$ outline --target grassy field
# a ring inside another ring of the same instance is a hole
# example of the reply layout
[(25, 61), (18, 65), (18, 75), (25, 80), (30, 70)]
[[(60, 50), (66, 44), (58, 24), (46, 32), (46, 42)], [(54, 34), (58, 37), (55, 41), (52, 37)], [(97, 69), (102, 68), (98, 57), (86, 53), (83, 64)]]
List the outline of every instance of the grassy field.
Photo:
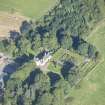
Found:
[(36, 20), (42, 16), (56, 4), (57, 0), (0, 0), (0, 38), (3, 38), (8, 37), (10, 31), (14, 31), (14, 30), (18, 32), (19, 32), (19, 28), (21, 25), (21, 24), (23, 21), (29, 19), (27, 20), (31, 19)]
[(34, 19), (41, 17), (39, 16), (43, 16), (45, 13), (46, 12), (52, 8), (55, 4), (57, 0), (0, 0), (0, 11), (6, 11), (11, 13), (12, 12), (18, 12), (26, 16), (33, 18), (36, 18)]
[[(73, 88), (71, 92), (71, 97), (75, 98), (74, 99), (70, 104), (71, 105), (105, 105), (105, 59), (104, 61), (105, 57), (105, 21), (100, 22), (96, 27), (95, 27), (93, 31), (89, 36), (87, 39), (87, 41), (96, 46), (98, 50), (99, 50), (102, 57), (102, 58), (99, 64), (97, 64), (97, 66), (89, 73), (88, 74), (77, 86), (77, 87)], [(78, 86), (80, 88), (77, 88)]]
[(20, 31), (20, 27), (22, 23), (24, 20), (28, 20), (28, 18), (24, 16), (20, 15), (22, 14), (16, 13), (12, 14), (5, 12), (1, 12), (0, 10), (0, 38), (8, 37), (9, 36), (9, 32), (11, 31), (15, 31), (14, 30), (18, 32)]

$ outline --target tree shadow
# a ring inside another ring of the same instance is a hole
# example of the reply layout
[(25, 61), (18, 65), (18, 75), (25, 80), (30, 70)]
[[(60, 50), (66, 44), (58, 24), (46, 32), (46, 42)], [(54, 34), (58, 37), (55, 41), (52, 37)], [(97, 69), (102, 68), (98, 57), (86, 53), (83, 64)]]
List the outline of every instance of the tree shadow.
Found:
[(25, 55), (21, 55), (23, 56), (20, 56), (13, 60), (15, 62), (13, 62), (9, 64), (4, 67), (3, 71), (6, 73), (12, 74), (14, 72), (25, 63), (31, 60), (32, 58), (33, 57), (29, 57)]
[(61, 28), (57, 30), (56, 35), (57, 41), (61, 47), (62, 44), (62, 41), (64, 37), (64, 28)]
[(75, 50), (77, 49), (80, 43), (80, 37), (78, 36), (72, 36), (73, 43), (72, 46)]
[(45, 33), (47, 33), (48, 32), (46, 28), (42, 26), (38, 26), (36, 29), (40, 36), (41, 41), (43, 42), (43, 40)]
[(19, 66), (18, 67), (18, 63), (17, 65), (14, 61), (13, 63), (11, 63), (5, 66), (3, 70), (3, 72), (10, 74), (11, 74), (16, 71)]
[(20, 28), (20, 32), (23, 33), (28, 33), (32, 28), (31, 23), (25, 20), (26, 21), (23, 21)]
[(10, 34), (10, 39), (13, 39), (11, 40), (16, 41), (20, 39), (20, 35), (19, 32), (18, 32), (14, 30), (9, 32)]
[(19, 95), (17, 98), (17, 105), (24, 105), (24, 99), (22, 95)]
[(28, 62), (33, 59), (33, 56), (32, 55), (28, 56), (27, 55), (23, 55), (19, 57), (17, 57), (14, 61), (18, 64), (20, 65), (18, 66), (22, 66), (24, 63)]
[(83, 43), (87, 43), (87, 42), (83, 40), (80, 36), (72, 36), (73, 43), (72, 46), (75, 50), (77, 50), (79, 45)]
[(74, 67), (74, 63), (71, 61), (65, 61), (61, 70), (61, 73), (64, 78), (66, 78), (71, 68)]
[(50, 79), (51, 84), (52, 88), (56, 83), (58, 81), (61, 79), (60, 75), (56, 73), (50, 72), (49, 71), (48, 75)]
[(29, 61), (33, 59), (33, 57), (29, 56), (31, 57), (25, 56), (27, 55), (23, 55), (19, 57), (18, 57), (12, 61), (15, 61), (13, 62), (12, 62), (7, 65), (3, 68), (3, 72), (7, 74), (8, 75), (6, 75), (3, 77), (5, 82), (8, 81), (11, 75), (12, 74), (18, 70), (22, 65)]
[(22, 85), (25, 86), (23, 85), (28, 84), (29, 88), (30, 86), (31, 85), (35, 83), (35, 77), (36, 75), (41, 73), (40, 69), (38, 68), (34, 70), (33, 70), (26, 79), (26, 81), (25, 79)]

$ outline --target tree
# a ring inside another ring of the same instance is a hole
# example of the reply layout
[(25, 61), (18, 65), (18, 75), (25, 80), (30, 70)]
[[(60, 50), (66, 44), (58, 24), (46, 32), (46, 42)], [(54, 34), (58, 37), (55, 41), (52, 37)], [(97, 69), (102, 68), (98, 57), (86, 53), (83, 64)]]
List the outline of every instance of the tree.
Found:
[(88, 51), (88, 55), (90, 58), (94, 58), (95, 57), (96, 49), (94, 46), (90, 45), (89, 46)]
[(66, 78), (69, 83), (71, 87), (75, 85), (75, 84), (78, 80), (80, 78), (79, 71), (79, 70), (74, 67), (74, 68), (71, 69), (68, 73), (68, 74), (67, 78)]
[(23, 21), (21, 27), (20, 28), (20, 32), (25, 34), (29, 33), (29, 32), (32, 28), (31, 23), (26, 21)]
[(22, 95), (18, 95), (20, 96), (17, 96), (17, 105), (25, 105), (24, 102), (24, 97)]
[[(5, 103), (4, 101), (5, 105), (17, 105), (16, 101), (17, 103), (18, 89), (18, 85), (21, 85), (21, 81), (19, 81), (15, 79), (11, 79), (7, 82), (6, 87), (5, 93), (4, 96), (5, 101), (4, 99)], [(21, 92), (21, 94), (22, 94), (22, 93)]]
[(40, 47), (43, 47), (41, 45), (41, 41), (40, 36), (41, 35), (37, 34), (36, 35), (32, 42), (32, 46), (31, 46), (33, 51), (36, 53), (38, 53)]
[(42, 96), (38, 97), (38, 99), (35, 105), (51, 105), (52, 103), (53, 96), (49, 93), (44, 93)]
[(72, 47), (72, 38), (69, 36), (65, 35), (65, 36), (62, 43), (62, 47), (65, 49), (69, 49), (69, 51)]
[(18, 48), (16, 46), (15, 42), (11, 41), (9, 45), (8, 46), (8, 51), (7, 49), (8, 54), (12, 57), (16, 57), (18, 54)]
[(62, 88), (62, 90), (64, 93), (65, 98), (67, 96), (68, 96), (69, 93), (71, 88), (69, 83), (63, 79), (59, 79), (61, 80), (57, 81), (54, 87), (55, 88)]
[(41, 94), (44, 92), (46, 92), (50, 90), (50, 81), (48, 76), (47, 75), (42, 73), (41, 71), (40, 73), (38, 73), (35, 77), (35, 86), (36, 88), (39, 92)]
[(56, 88), (53, 93), (53, 98), (52, 105), (65, 105), (65, 101), (64, 98), (65, 100), (63, 88)]
[(48, 40), (49, 42), (49, 49), (57, 49), (59, 46), (57, 41), (57, 37), (56, 39), (55, 35), (52, 34), (52, 36), (51, 34)]
[(21, 38), (18, 43), (19, 43), (18, 46), (18, 48), (21, 50), (19, 50), (21, 55), (25, 55), (23, 54), (29, 55), (31, 52), (31, 44), (29, 40), (24, 37), (21, 37)]
[[(30, 89), (26, 89), (26, 91), (24, 97), (24, 104), (26, 105), (30, 105), (32, 102), (31, 96), (31, 92)], [(34, 94), (35, 92), (34, 90), (32, 94), (36, 95)], [(35, 95), (33, 98), (34, 101), (35, 97)]]
[(88, 50), (89, 44), (87, 43), (81, 43), (78, 47), (78, 52), (82, 55), (87, 56), (88, 54)]

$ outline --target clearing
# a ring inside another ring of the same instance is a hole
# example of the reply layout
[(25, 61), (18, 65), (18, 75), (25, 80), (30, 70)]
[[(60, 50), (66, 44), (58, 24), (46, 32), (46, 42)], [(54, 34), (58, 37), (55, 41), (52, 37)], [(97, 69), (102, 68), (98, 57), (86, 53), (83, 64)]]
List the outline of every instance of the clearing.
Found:
[(45, 12), (46, 12), (52, 8), (52, 7), (56, 5), (54, 4), (57, 4), (57, 0), (0, 0), (0, 11), (6, 11), (10, 13), (18, 12), (22, 14), (23, 15), (28, 16), (26, 17), (36, 18), (34, 19), (39, 18), (45, 14)]

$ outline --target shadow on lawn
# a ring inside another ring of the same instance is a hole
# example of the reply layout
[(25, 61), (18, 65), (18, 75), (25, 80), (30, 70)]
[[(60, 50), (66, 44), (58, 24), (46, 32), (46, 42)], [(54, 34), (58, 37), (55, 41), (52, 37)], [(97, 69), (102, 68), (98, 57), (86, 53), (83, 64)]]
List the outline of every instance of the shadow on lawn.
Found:
[(49, 72), (48, 75), (50, 79), (51, 85), (52, 86), (54, 86), (57, 81), (61, 79), (60, 75), (56, 73), (52, 72)]
[(71, 61), (65, 61), (61, 70), (61, 73), (64, 78), (66, 78), (71, 68), (74, 67), (74, 63)]
[(23, 65), (27, 62), (33, 59), (33, 57), (31, 56), (29, 57), (25, 55), (21, 55), (23, 56), (18, 57), (12, 61), (15, 61), (9, 64), (4, 67), (3, 72), (9, 74), (5, 76), (4, 75), (4, 79), (5, 81), (9, 79), (12, 73), (16, 72), (16, 70), (17, 70)]

